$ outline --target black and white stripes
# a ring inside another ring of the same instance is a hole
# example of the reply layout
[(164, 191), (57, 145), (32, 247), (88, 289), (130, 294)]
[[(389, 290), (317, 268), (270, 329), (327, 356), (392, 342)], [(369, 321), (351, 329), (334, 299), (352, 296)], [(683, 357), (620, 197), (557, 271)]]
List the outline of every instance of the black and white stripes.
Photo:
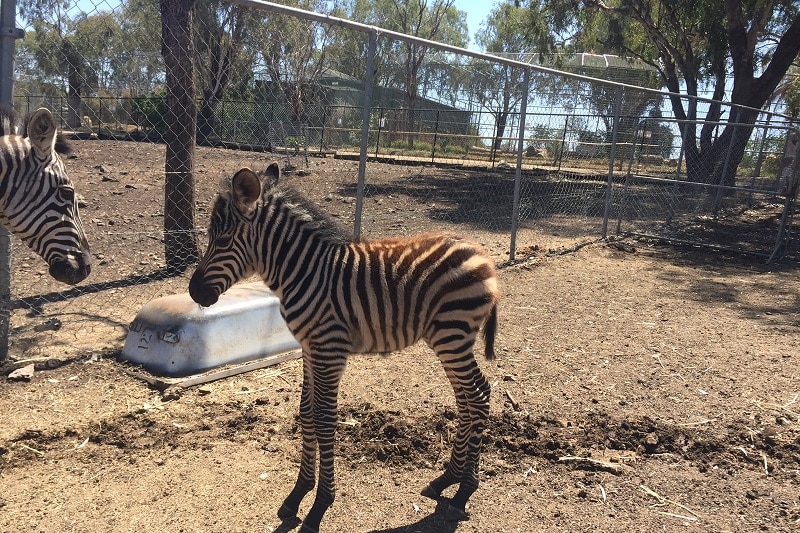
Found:
[(0, 137), (0, 223), (20, 238), (48, 263), (51, 276), (59, 281), (74, 285), (89, 276), (91, 262), (88, 244), (80, 218), (74, 190), (58, 151), (66, 149), (58, 135), (56, 122), (49, 110), (42, 108), (32, 114), (25, 125), (24, 135), (16, 135), (17, 123), (14, 113), (7, 110), (0, 111), (0, 122), (4, 135)]
[(304, 375), (300, 409), (303, 438), (303, 453), (298, 481), (278, 512), (281, 518), (295, 517), (302, 497), (314, 487), (316, 454), (319, 450), (319, 485), (314, 503), (303, 524), (303, 531), (317, 531), (323, 515), (334, 499), (333, 439), (337, 421), (338, 389), (348, 355), (355, 353), (386, 352), (402, 349), (422, 339), (435, 351), (455, 392), (460, 419), (451, 457), (444, 473), (427, 486), (422, 494), (436, 499), (444, 488), (460, 482), (447, 514), (450, 519), (465, 519), (465, 504), (478, 485), (477, 473), (482, 431), (489, 413), (489, 386), (472, 353), (481, 326), (484, 331), (487, 358), (492, 359), (497, 319), (498, 290), (494, 263), (480, 246), (450, 234), (428, 234), (411, 237), (374, 240), (356, 240), (297, 192), (276, 185), (280, 172), (276, 162), (266, 170), (267, 183), (249, 169), (241, 169), (232, 179), (229, 190), (221, 192), (214, 205), (209, 234), (209, 246), (188, 286), (193, 300), (204, 306), (212, 305), (231, 284), (257, 273), (279, 297), (285, 320), (302, 347)]

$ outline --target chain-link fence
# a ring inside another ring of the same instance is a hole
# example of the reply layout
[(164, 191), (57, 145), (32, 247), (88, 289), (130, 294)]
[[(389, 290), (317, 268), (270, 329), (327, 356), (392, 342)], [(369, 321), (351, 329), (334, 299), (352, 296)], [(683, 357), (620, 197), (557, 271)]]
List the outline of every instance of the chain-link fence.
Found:
[[(443, 229), (468, 235), (483, 243), (499, 262), (541, 250), (569, 248), (588, 240), (617, 235), (636, 235), (746, 252), (768, 260), (797, 259), (797, 241), (790, 231), (798, 184), (797, 129), (782, 116), (756, 112), (749, 114), (706, 100), (691, 101), (700, 109), (720, 105), (722, 120), (709, 123), (673, 119), (671, 102), (688, 99), (655, 91), (654, 72), (645, 65), (587, 54), (561, 62), (561, 72), (531, 62), (532, 58), (488, 56), (326, 16), (317, 16), (258, 1), (198, 3), (192, 14), (187, 52), (196, 68), (184, 82), (195, 97), (187, 104), (170, 93), (170, 69), (161, 52), (161, 21), (157, 1), (65, 2), (57, 14), (28, 7), (16, 20), (29, 34), (17, 44), (13, 104), (22, 114), (44, 105), (53, 110), (76, 152), (65, 164), (77, 190), (94, 260), (91, 278), (70, 289), (50, 279), (40, 258), (13, 239), (9, 312), (9, 352), (17, 358), (66, 355), (120, 346), (139, 307), (155, 297), (186, 291), (192, 263), (202, 249), (210, 206), (221, 178), (246, 165), (261, 170), (271, 159), (282, 161), (286, 180), (355, 232), (372, 237)], [(194, 149), (181, 151), (182, 117), (189, 117)], [(416, 54), (416, 71), (408, 70), (408, 54)]]

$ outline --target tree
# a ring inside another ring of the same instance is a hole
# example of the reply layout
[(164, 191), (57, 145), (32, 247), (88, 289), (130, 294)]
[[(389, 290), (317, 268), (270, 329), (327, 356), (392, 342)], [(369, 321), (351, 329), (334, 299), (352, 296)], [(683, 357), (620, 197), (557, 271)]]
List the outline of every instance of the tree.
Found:
[(66, 77), (68, 107), (67, 124), (75, 129), (81, 125), (81, 106), (83, 93), (97, 87), (99, 80), (98, 74), (102, 73), (111, 55), (107, 53), (119, 29), (113, 18), (106, 13), (90, 17), (81, 11), (77, 10), (70, 0), (27, 0), (20, 3), (20, 14), (31, 22), (35, 32), (33, 51), (38, 67), (44, 75)]
[[(290, 107), (292, 123), (299, 124), (307, 120), (306, 114), (309, 103), (315, 100), (318, 88), (318, 80), (324, 69), (327, 46), (330, 36), (323, 25), (294, 17), (281, 15), (270, 15), (269, 20), (257, 31), (256, 42), (263, 43), (259, 51), (271, 83), (281, 93)], [(324, 0), (303, 0), (293, 3), (304, 9), (320, 12), (324, 11), (326, 6)]]
[(800, 65), (794, 63), (788, 71), (781, 84), (777, 87), (774, 95), (774, 99), (778, 99), (784, 102), (785, 106), (785, 112), (790, 116), (796, 119), (800, 116)]
[[(454, 0), (434, 0), (430, 7), (427, 0), (391, 0), (392, 17), (387, 21), (390, 29), (424, 39), (443, 42), (456, 46), (465, 46), (467, 41), (465, 14), (454, 7)], [(407, 108), (403, 130), (410, 132), (415, 129), (415, 113), (419, 89), (420, 73), (429, 50), (425, 44), (407, 41), (402, 41), (397, 43), (403, 62), (404, 86)], [(414, 136), (409, 134), (408, 140), (409, 148), (413, 148)]]
[(197, 110), (193, 68), (194, 50), (192, 36), (192, 21), (195, 0), (160, 0), (160, 7), (162, 23), (162, 52), (166, 68), (168, 123), (165, 164), (165, 204), (164, 208), (165, 250), (166, 267), (169, 272), (183, 272), (189, 265), (198, 262), (200, 255), (194, 229), (194, 194), (195, 190), (194, 167)]
[(253, 33), (253, 24), (257, 19), (257, 11), (240, 6), (217, 1), (198, 2), (196, 9), (196, 27), (197, 75), (202, 97), (198, 121), (198, 138), (201, 143), (207, 143), (214, 133), (218, 103), (222, 101), (233, 79), (242, 87), (252, 82), (253, 54), (248, 54), (248, 49), (244, 47), (246, 35)]
[[(760, 109), (769, 99), (800, 50), (800, 5), (794, 0), (778, 0), (769, 2), (725, 0), (627, 0), (623, 2), (596, 0), (530, 0), (529, 7), (532, 17), (529, 27), (536, 40), (554, 42), (553, 32), (576, 31), (568, 40), (570, 47), (585, 50), (597, 48), (638, 58), (652, 65), (658, 72), (669, 92), (689, 95), (688, 99), (676, 95), (670, 97), (673, 113), (679, 122), (689, 178), (698, 181), (733, 184), (735, 172)], [(729, 108), (728, 125), (714, 138), (715, 123), (723, 116), (723, 107), (719, 104), (728, 90), (733, 107)], [(707, 90), (716, 102), (708, 106), (703, 117), (698, 116), (700, 106), (695, 98)], [(707, 122), (698, 129), (694, 122), (699, 120)], [(542, 26), (541, 18), (547, 19), (547, 26)], [(733, 73), (728, 87), (728, 71)], [(732, 157), (725, 163), (728, 152)]]
[[(629, 141), (633, 141), (642, 119), (648, 116), (652, 118), (660, 115), (660, 107), (662, 99), (657, 93), (615, 86), (599, 82), (591, 83), (573, 79), (559, 81), (562, 86), (571, 86), (575, 100), (594, 112), (602, 121), (605, 128), (604, 142), (611, 142), (615, 117), (617, 117), (617, 152), (618, 166), (622, 167), (633, 146)], [(615, 56), (600, 56), (592, 54), (572, 54), (568, 57), (560, 59), (561, 69), (594, 78), (624, 83), (638, 87), (653, 89), (659, 89), (659, 80), (656, 70), (640, 61), (628, 60)], [(651, 131), (655, 122), (651, 120), (643, 127)]]
[(125, 45), (120, 47), (118, 54), (121, 65), (114, 75), (115, 84), (119, 87), (123, 87), (126, 95), (133, 97), (152, 93), (163, 88), (165, 81), (165, 69), (161, 52), (161, 41), (152, 37), (161, 33), (161, 18), (159, 8), (159, 0), (126, 0), (119, 14), (119, 23), (122, 33), (120, 40)]
[[(488, 63), (475, 61), (473, 68), (480, 73), (473, 87), (481, 107), (489, 111), (495, 122), (495, 133), (492, 148), (493, 153), (500, 149), (510, 115), (518, 106), (523, 93), (524, 67), (498, 63)], [(524, 37), (524, 10), (509, 3), (501, 3), (494, 8), (476, 36), (477, 43), (488, 53), (502, 56), (523, 62), (532, 50), (531, 43)]]

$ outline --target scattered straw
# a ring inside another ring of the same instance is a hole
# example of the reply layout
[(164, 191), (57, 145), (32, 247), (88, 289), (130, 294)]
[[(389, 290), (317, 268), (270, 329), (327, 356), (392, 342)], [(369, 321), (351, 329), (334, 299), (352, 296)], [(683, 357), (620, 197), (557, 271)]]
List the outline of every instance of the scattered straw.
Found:
[(701, 518), (701, 516), (687, 507), (681, 504), (674, 501), (668, 499), (660, 495), (651, 489), (643, 485), (640, 485), (640, 488), (647, 494), (653, 497), (658, 500), (661, 505), (665, 504), (669, 504), (674, 505), (686, 511), (695, 517), (694, 519), (682, 517), (681, 515), (677, 515), (672, 513), (660, 512), (661, 514), (688, 519), (693, 521)]

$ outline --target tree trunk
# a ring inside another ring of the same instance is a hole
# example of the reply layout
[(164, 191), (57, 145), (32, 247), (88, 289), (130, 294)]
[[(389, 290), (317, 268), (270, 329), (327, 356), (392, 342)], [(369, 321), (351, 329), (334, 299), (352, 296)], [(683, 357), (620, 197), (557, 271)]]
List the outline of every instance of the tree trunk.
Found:
[(79, 71), (70, 64), (68, 78), (68, 90), (67, 97), (68, 111), (66, 120), (68, 126), (72, 129), (78, 129), (81, 125), (81, 118), (80, 111), (82, 99), (81, 92), (82, 78)]
[(198, 143), (202, 145), (209, 145), (213, 139), (217, 137), (216, 132), (217, 121), (216, 116), (219, 100), (216, 98), (211, 89), (205, 89), (198, 119)]
[(687, 172), (687, 177), (689, 181), (727, 186), (734, 186), (737, 169), (743, 157), (749, 139), (754, 128), (753, 125), (758, 117), (758, 112), (740, 108), (733, 110), (731, 119), (717, 139), (701, 143), (699, 150), (690, 131), (684, 146)]
[(162, 23), (162, 55), (165, 59), (168, 112), (167, 116), (168, 128), (166, 139), (164, 228), (165, 256), (167, 269), (171, 272), (183, 272), (190, 265), (199, 261), (199, 250), (194, 230), (194, 154), (197, 115), (193, 69), (192, 15), (195, 0), (160, 0)]
[(509, 110), (504, 108), (496, 117), (496, 125), (495, 138), (492, 147), (492, 160), (494, 160), (494, 154), (501, 149), (503, 137), (505, 135), (505, 131), (509, 114)]
[(64, 41), (62, 48), (62, 52), (67, 60), (68, 68), (68, 76), (67, 74), (68, 88), (67, 98), (68, 110), (66, 120), (69, 127), (73, 129), (78, 129), (81, 125), (81, 110), (82, 88), (84, 81), (84, 73), (82, 69), (82, 57), (75, 50), (71, 43)]

